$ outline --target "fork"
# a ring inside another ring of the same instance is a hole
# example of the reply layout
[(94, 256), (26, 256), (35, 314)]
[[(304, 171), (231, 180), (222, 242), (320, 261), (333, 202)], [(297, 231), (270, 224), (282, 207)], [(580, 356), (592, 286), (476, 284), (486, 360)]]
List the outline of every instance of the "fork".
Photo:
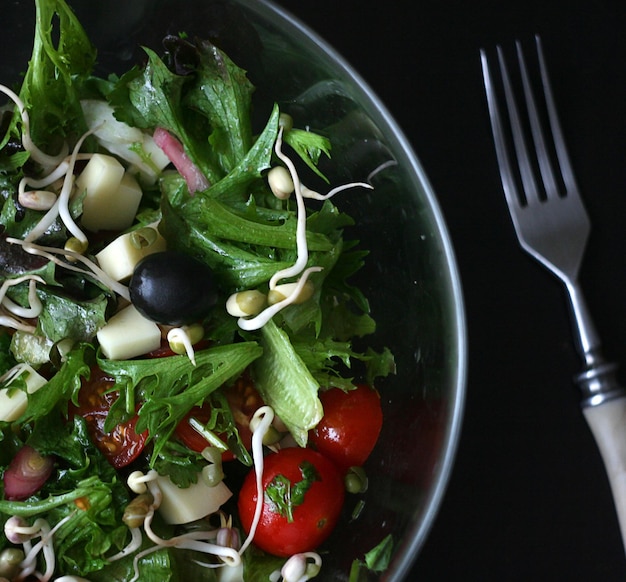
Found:
[[(516, 41), (518, 69), (524, 96), (524, 110), (518, 107), (502, 47), (496, 47), (501, 91), (496, 88), (497, 77), (492, 74), (486, 50), (480, 51), (483, 76), (492, 130), (503, 189), (514, 227), (521, 247), (563, 281), (568, 294), (576, 331), (577, 347), (584, 363), (584, 370), (574, 378), (582, 393), (581, 408), (602, 456), (611, 488), (624, 545), (626, 550), (626, 392), (617, 381), (615, 364), (607, 362), (602, 355), (601, 344), (578, 282), (579, 271), (590, 230), (590, 221), (581, 199), (557, 114), (540, 38), (536, 35), (535, 42), (544, 100), (536, 100), (521, 43)], [(507, 131), (498, 103), (500, 93), (504, 94), (510, 131)], [(541, 111), (548, 120), (549, 131), (542, 130)], [(532, 136), (534, 151), (528, 146), (527, 133)], [(525, 111), (527, 120), (525, 125), (520, 111)], [(517, 165), (512, 161), (511, 148), (514, 152)]]

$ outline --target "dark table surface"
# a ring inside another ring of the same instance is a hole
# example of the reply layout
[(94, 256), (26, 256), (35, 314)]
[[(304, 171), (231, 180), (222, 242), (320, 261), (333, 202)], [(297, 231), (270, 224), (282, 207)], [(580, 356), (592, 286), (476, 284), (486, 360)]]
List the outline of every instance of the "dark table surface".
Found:
[(458, 0), (374, 1), (335, 0), (279, 0), (283, 5), (333, 46), (373, 88), (407, 135), (435, 190), (456, 251), (465, 297), (469, 338), (469, 368), (466, 409), (454, 470), (433, 528), (414, 565), (410, 580), (521, 580), (625, 580), (626, 562), (608, 484), (598, 452), (580, 411), (578, 393), (571, 380), (582, 365), (573, 346), (568, 309), (561, 284), (519, 249), (504, 202), (489, 128), (478, 51), (500, 43), (509, 49), (516, 38), (529, 42), (535, 33), (541, 34), (562, 122), (593, 228), (580, 278), (608, 358), (624, 365), (619, 379), (626, 381), (626, 5), (622, 0)]

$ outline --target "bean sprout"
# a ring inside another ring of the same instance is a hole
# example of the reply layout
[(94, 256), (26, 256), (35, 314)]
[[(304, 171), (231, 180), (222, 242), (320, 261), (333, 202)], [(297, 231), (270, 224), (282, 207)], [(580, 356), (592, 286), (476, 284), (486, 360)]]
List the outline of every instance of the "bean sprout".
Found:
[(44, 234), (58, 216), (63, 222), (69, 231), (80, 241), (85, 243), (87, 240), (86, 236), (74, 221), (69, 210), (69, 201), (74, 182), (73, 170), (79, 155), (80, 148), (87, 137), (99, 129), (99, 125), (83, 134), (76, 144), (70, 157), (59, 164), (53, 173), (56, 179), (64, 177), (62, 189), (55, 203), (37, 225), (36, 227), (31, 230), (25, 238), (25, 242), (32, 242)]
[(274, 418), (274, 412), (272, 408), (268, 406), (262, 406), (257, 410), (253, 416), (254, 421), (260, 421), (254, 427), (252, 439), (252, 450), (256, 480), (257, 497), (255, 511), (248, 536), (242, 545), (239, 553), (242, 554), (252, 542), (261, 516), (263, 504), (263, 486), (262, 479), (264, 466), (263, 455), (263, 438), (268, 430)]
[[(85, 257), (81, 254), (70, 250), (44, 246), (11, 237), (7, 237), (6, 242), (13, 244), (17, 244), (23, 247), (25, 251), (35, 255), (42, 256), (64, 268), (70, 270), (95, 277), (97, 279), (107, 287), (125, 299), (130, 300), (128, 288), (120, 283), (114, 280), (92, 261)], [(62, 261), (54, 255), (58, 254), (73, 259), (84, 264), (89, 270), (82, 269), (72, 264)]]
[[(55, 533), (74, 515), (75, 511), (62, 519), (51, 529), (47, 521), (41, 518), (36, 519), (32, 525), (28, 525), (22, 518), (15, 516), (8, 519), (4, 528), (7, 539), (13, 543), (22, 544), (24, 549), (25, 557), (19, 565), (20, 571), (15, 581), (25, 580), (32, 575), (42, 582), (47, 582), (51, 579), (54, 572), (56, 560), (52, 539)], [(39, 553), (43, 554), (45, 569), (43, 573), (36, 571), (37, 563), (37, 557)], [(41, 538), (36, 544), (32, 544), (32, 540), (37, 537)]]
[(296, 239), (297, 259), (294, 264), (290, 267), (278, 271), (271, 277), (269, 285), (270, 289), (274, 288), (281, 279), (297, 276), (303, 271), (308, 261), (308, 250), (306, 238), (306, 211), (302, 194), (302, 186), (296, 169), (291, 159), (282, 152), (282, 147), (283, 125), (279, 130), (275, 144), (275, 152), (278, 157), (286, 166), (293, 180), (297, 207)]
[[(46, 283), (41, 277), (34, 275), (26, 275), (24, 276), (5, 280), (0, 287), (0, 302), (5, 308), (9, 312), (19, 317), (26, 318), (32, 318), (36, 317), (41, 313), (42, 305), (36, 294), (36, 283)], [(6, 295), (9, 287), (17, 285), (28, 280), (29, 282), (29, 291), (28, 295), (29, 307), (25, 308), (18, 305), (11, 300)]]

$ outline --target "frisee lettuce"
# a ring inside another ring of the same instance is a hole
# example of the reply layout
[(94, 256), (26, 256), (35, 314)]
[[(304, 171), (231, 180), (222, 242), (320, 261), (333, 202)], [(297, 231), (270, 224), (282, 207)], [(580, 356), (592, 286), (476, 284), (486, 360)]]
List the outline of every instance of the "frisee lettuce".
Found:
[[(32, 56), (21, 86), (20, 97), (29, 111), (32, 139), (41, 147), (51, 148), (49, 153), (54, 154), (61, 147), (57, 139), (64, 137), (78, 138), (86, 129), (80, 106), (75, 77), (90, 75), (95, 62), (96, 51), (74, 13), (64, 0), (35, 0), (37, 16)], [(11, 137), (20, 137), (21, 118), (16, 110), (11, 126), (0, 143), (2, 148)]]
[(98, 359), (98, 364), (101, 369), (115, 379), (116, 387), (121, 395), (111, 408), (104, 428), (107, 432), (136, 413), (134, 408), (128, 409), (127, 402), (141, 402), (136, 429), (138, 433), (148, 430), (150, 438), (160, 437), (153, 442), (153, 463), (178, 423), (194, 405), (200, 405), (217, 389), (238, 377), (250, 364), (260, 357), (262, 350), (256, 342), (242, 342), (234, 344), (214, 347), (196, 352), (195, 365), (184, 355), (153, 359), (117, 360)]

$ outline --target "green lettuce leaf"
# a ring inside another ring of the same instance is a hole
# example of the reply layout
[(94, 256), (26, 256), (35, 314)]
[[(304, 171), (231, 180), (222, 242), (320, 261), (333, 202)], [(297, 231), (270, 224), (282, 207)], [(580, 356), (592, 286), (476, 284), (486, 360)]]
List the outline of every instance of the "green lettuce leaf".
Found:
[(330, 158), (331, 144), (329, 139), (318, 134), (312, 132), (301, 130), (296, 128), (292, 128), (284, 134), (284, 140), (315, 173), (327, 182), (329, 181), (318, 168), (319, 157), (323, 154)]
[(195, 367), (186, 355), (152, 359), (116, 360), (98, 359), (99, 367), (115, 379), (120, 396), (110, 410), (105, 426), (105, 431), (109, 431), (117, 424), (135, 413), (134, 406), (128, 409), (126, 402), (142, 402), (136, 427), (138, 433), (149, 430), (149, 438), (154, 439), (152, 463), (156, 462), (156, 458), (176, 426), (193, 406), (201, 405), (210, 394), (229, 381), (235, 379), (254, 361), (259, 358), (263, 351), (256, 342), (242, 342), (237, 344), (218, 346), (199, 351), (195, 355), (196, 363)]
[[(20, 96), (29, 113), (31, 135), (35, 144), (53, 154), (59, 149), (59, 138), (68, 138), (72, 140), (83, 134), (86, 128), (76, 88), (75, 76), (89, 76), (95, 63), (96, 53), (80, 22), (64, 0), (35, 0), (36, 10), (36, 24), (32, 56), (21, 87)], [(12, 135), (20, 138), (21, 117), (16, 110), (11, 127), (0, 144), (1, 149)]]
[(90, 362), (93, 358), (94, 347), (90, 344), (81, 343), (69, 352), (59, 371), (50, 378), (43, 388), (29, 395), (27, 410), (15, 423), (21, 425), (33, 422), (43, 418), (50, 413), (59, 405), (62, 410), (66, 410), (67, 402), (76, 394), (80, 387), (82, 378), (89, 377), (90, 371)]
[(254, 362), (252, 370), (255, 385), (266, 403), (273, 408), (276, 414), (285, 424), (296, 441), (301, 446), (305, 446), (308, 438), (308, 431), (317, 425), (323, 415), (322, 405), (318, 397), (319, 385), (292, 345), (287, 333), (277, 327), (271, 319), (261, 330), (261, 344), (263, 348), (263, 357)]
[(252, 132), (250, 118), (251, 96), (254, 90), (243, 70), (235, 65), (228, 56), (215, 46), (207, 41), (198, 42), (199, 64), (195, 72), (201, 82), (195, 83), (186, 96), (186, 104), (206, 116), (212, 129), (209, 141), (219, 160), (221, 167), (226, 174), (236, 167), (246, 155), (252, 146)]

